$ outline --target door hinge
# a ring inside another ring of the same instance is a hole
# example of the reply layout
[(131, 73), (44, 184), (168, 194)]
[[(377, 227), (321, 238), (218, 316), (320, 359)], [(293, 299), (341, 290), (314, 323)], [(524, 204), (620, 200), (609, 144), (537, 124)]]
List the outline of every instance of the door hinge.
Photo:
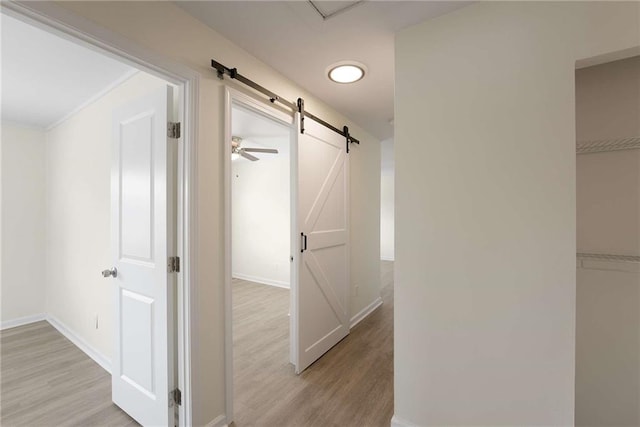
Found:
[(170, 138), (177, 139), (181, 137), (181, 123), (179, 122), (168, 122), (167, 127), (167, 136)]
[(168, 258), (168, 272), (171, 273), (176, 273), (180, 272), (180, 258), (176, 256), (174, 256)]
[(177, 388), (170, 393), (170, 407), (172, 403), (176, 405), (182, 405), (182, 397), (181, 390)]

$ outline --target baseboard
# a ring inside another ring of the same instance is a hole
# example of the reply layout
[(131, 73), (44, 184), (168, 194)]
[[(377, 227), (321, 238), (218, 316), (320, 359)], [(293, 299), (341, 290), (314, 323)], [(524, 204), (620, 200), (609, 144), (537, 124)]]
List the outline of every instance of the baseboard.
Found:
[(390, 426), (393, 427), (419, 427), (418, 425), (410, 422), (401, 418), (394, 414), (391, 420)]
[(392, 257), (381, 256), (380, 259), (383, 261), (389, 261), (393, 262), (395, 261), (395, 257), (394, 256)]
[(350, 325), (350, 330), (363, 320), (369, 315), (383, 303), (381, 297), (378, 297), (370, 304), (354, 316), (351, 318)]
[(289, 283), (256, 276), (245, 275), (241, 273), (232, 273), (232, 277), (238, 279), (249, 281), (261, 284), (273, 286), (281, 288), (290, 289)]
[(205, 425), (205, 427), (227, 427), (226, 419), (226, 415), (220, 415), (210, 422)]
[(0, 326), (0, 330), (8, 329), (33, 323), (40, 321), (46, 320), (46, 316), (43, 312), (39, 314), (37, 314), (4, 321), (1, 322)]
[(65, 325), (58, 319), (51, 315), (47, 315), (46, 320), (65, 337), (108, 372), (111, 373), (111, 361), (101, 353)]

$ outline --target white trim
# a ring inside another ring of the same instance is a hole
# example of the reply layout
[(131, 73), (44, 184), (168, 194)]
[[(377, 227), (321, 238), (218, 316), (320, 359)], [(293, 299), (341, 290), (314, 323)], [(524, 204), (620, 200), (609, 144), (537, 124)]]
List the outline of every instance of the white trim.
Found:
[(220, 415), (210, 422), (205, 425), (205, 427), (226, 427), (228, 426), (225, 415)]
[(182, 98), (180, 104), (182, 108), (181, 117), (184, 127), (184, 134), (182, 138), (182, 148), (179, 153), (178, 169), (181, 185), (178, 192), (178, 229), (177, 254), (181, 260), (183, 272), (178, 274), (178, 370), (178, 386), (183, 392), (183, 401), (179, 409), (179, 426), (184, 427), (192, 425), (193, 410), (192, 387), (192, 360), (199, 352), (198, 341), (191, 338), (197, 336), (198, 314), (197, 264), (198, 244), (197, 190), (197, 160), (200, 75), (195, 73), (184, 85), (180, 93)]
[(183, 395), (183, 403), (179, 408), (179, 423), (181, 427), (192, 425), (193, 412), (192, 373), (193, 358), (197, 356), (198, 343), (191, 338), (197, 335), (197, 258), (198, 238), (197, 215), (197, 158), (200, 73), (182, 64), (136, 44), (124, 37), (70, 11), (52, 2), (28, 2), (2, 1), (0, 7), (2, 12), (42, 29), (82, 45), (168, 81), (179, 86), (181, 95), (180, 107), (184, 130), (179, 158), (179, 191), (180, 202), (178, 206), (178, 254), (181, 258), (183, 270), (178, 276), (179, 299), (178, 336), (178, 383)]
[(248, 281), (260, 284), (282, 288), (286, 289), (290, 289), (290, 285), (289, 282), (282, 281), (256, 276), (247, 275), (240, 273), (232, 273), (232, 279), (234, 278)]
[(382, 256), (379, 258), (383, 261), (390, 261), (394, 262), (395, 261), (394, 257), (390, 257)]
[(57, 318), (51, 315), (47, 315), (46, 320), (65, 337), (86, 354), (110, 374), (111, 372), (111, 360), (104, 355), (88, 343), (75, 332), (69, 328)]
[[(232, 240), (231, 232), (232, 226), (231, 217), (232, 213), (231, 194), (231, 177), (232, 173), (231, 150), (231, 144), (227, 143), (223, 145), (224, 185), (224, 301), (225, 307), (224, 311), (225, 321), (225, 399), (226, 423), (233, 423), (233, 334), (232, 321), (233, 317), (232, 304)], [(264, 100), (227, 85), (225, 89), (224, 120), (224, 141), (231, 141), (232, 133), (232, 105), (237, 105), (270, 119), (278, 121), (291, 128), (294, 122), (293, 115), (282, 110)]]
[(290, 204), (292, 208), (290, 218), (290, 247), (291, 253), (290, 278), (289, 309), (289, 358), (290, 362), (294, 367), (298, 366), (298, 352), (297, 354), (299, 331), (297, 320), (298, 316), (298, 305), (299, 277), (301, 254), (301, 241), (298, 236), (299, 224), (298, 211), (299, 193), (298, 189), (299, 185), (299, 149), (298, 145), (300, 120), (300, 112), (295, 112), (294, 117), (295, 127), (290, 136)]
[(406, 420), (401, 418), (394, 414), (391, 420), (390, 425), (392, 427), (419, 427), (418, 425)]
[(350, 329), (352, 329), (359, 323), (367, 317), (374, 311), (383, 304), (382, 297), (377, 297), (374, 301), (351, 318), (350, 323)]
[(3, 330), (25, 325), (33, 323), (40, 321), (46, 320), (46, 315), (45, 313), (38, 314), (2, 321), (0, 325), (0, 330)]
[(8, 15), (27, 23), (98, 52), (124, 63), (140, 69), (176, 84), (180, 84), (199, 74), (194, 70), (167, 58), (162, 55), (133, 43), (128, 39), (112, 31), (99, 26), (95, 23), (53, 2), (7, 1), (1, 1), (0, 10)]
[(56, 121), (45, 128), (45, 131), (50, 131), (69, 119), (85, 108), (102, 98), (129, 79), (141, 71), (137, 69), (133, 69), (128, 71), (94, 95), (71, 111), (67, 113), (61, 118)]

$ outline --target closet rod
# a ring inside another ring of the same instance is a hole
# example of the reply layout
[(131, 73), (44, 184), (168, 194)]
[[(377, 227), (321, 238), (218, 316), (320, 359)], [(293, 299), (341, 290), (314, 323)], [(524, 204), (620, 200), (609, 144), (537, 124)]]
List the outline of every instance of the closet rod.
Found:
[[(359, 144), (359, 140), (350, 135), (346, 126), (341, 130), (307, 111), (299, 108), (300, 103), (294, 103), (282, 97), (238, 73), (237, 68), (229, 68), (218, 62), (212, 59), (211, 64), (212, 68), (216, 69), (218, 78), (223, 79), (225, 74), (231, 78), (237, 80), (269, 98), (271, 103), (279, 102), (294, 111), (300, 111), (302, 118), (308, 117), (331, 130), (343, 136), (347, 139), (347, 152), (349, 152), (348, 147), (349, 142)], [(304, 132), (304, 128), (302, 125), (302, 132)]]

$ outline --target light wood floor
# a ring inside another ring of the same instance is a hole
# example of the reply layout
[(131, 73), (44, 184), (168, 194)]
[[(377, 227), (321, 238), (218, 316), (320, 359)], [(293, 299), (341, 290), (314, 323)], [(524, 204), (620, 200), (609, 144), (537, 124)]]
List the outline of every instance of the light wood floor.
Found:
[[(383, 262), (381, 269), (384, 304), (352, 330), (350, 335), (299, 376), (295, 375), (289, 362), (288, 333), (288, 290), (241, 281), (234, 282), (235, 426), (388, 426), (393, 412), (393, 263)], [(0, 331), (0, 425), (8, 426), (137, 426), (136, 422), (111, 402), (111, 382), (109, 374), (45, 321)]]
[(136, 422), (111, 402), (111, 378), (109, 374), (56, 330), (46, 321), (0, 331), (0, 425), (8, 426), (138, 426)]
[(393, 411), (393, 262), (382, 262), (381, 269), (383, 305), (353, 329), (347, 337), (298, 377), (289, 363), (289, 321), (288, 316), (289, 290), (262, 285), (234, 279), (234, 391), (235, 421), (232, 425), (237, 427), (254, 426), (389, 426)]

